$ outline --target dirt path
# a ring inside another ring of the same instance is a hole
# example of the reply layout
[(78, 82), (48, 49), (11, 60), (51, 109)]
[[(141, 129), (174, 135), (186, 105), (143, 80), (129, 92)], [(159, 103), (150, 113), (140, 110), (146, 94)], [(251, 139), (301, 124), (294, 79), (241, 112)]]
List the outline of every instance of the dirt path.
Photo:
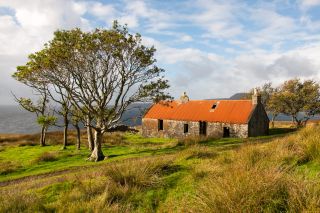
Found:
[(10, 180), (0, 181), (0, 187), (2, 187), (10, 185), (17, 184), (27, 181), (32, 181), (44, 178), (47, 178), (61, 175), (74, 172), (80, 170), (85, 169), (91, 167), (89, 168), (98, 167), (102, 165), (95, 165), (97, 166), (91, 165), (88, 166), (80, 166), (72, 167), (67, 169), (56, 171), (49, 172), (41, 174), (27, 176), (15, 179)]

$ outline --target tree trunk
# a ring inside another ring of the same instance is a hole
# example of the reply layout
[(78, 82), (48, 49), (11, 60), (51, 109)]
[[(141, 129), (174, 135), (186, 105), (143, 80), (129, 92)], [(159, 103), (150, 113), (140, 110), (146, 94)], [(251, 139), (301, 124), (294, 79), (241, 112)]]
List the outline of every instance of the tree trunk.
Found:
[(296, 126), (295, 122), (295, 118), (293, 114), (292, 117), (292, 125), (295, 126)]
[(91, 120), (88, 116), (87, 121), (87, 126), (88, 124), (87, 128), (88, 142), (88, 146), (90, 151), (93, 151), (95, 146), (94, 147), (94, 143), (92, 129), (89, 125), (91, 122)]
[(75, 126), (77, 133), (77, 148), (79, 151), (80, 148), (81, 140), (81, 136), (80, 132), (81, 134), (80, 129), (78, 124), (76, 125)]
[(102, 143), (102, 138), (103, 134), (102, 134), (101, 130), (96, 130), (95, 133), (94, 144), (94, 148), (91, 155), (88, 160), (97, 162), (98, 161), (104, 160), (105, 157), (102, 151), (101, 145)]
[(68, 119), (66, 116), (64, 119), (64, 123), (63, 138), (63, 149), (66, 149), (68, 145), (68, 128), (69, 124)]
[(45, 146), (45, 135), (46, 129), (44, 124), (41, 129), (40, 144), (40, 146)]
[(277, 115), (273, 115), (272, 117), (272, 121), (271, 122), (272, 128), (274, 128), (274, 124), (276, 116)]

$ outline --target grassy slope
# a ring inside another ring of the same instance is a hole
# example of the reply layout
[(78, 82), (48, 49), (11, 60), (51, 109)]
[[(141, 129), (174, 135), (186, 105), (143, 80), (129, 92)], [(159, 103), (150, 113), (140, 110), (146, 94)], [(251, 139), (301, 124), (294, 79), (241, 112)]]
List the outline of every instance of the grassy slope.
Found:
[[(146, 139), (137, 134), (129, 134), (121, 135), (116, 133), (116, 134), (106, 136), (106, 143), (103, 147), (103, 150), (108, 159), (98, 163), (86, 161), (90, 153), (85, 146), (78, 150), (76, 150), (74, 146), (69, 146), (66, 150), (62, 150), (60, 145), (50, 145), (44, 147), (40, 147), (36, 145), (30, 146), (23, 143), (21, 147), (20, 143), (4, 146), (0, 150), (0, 176), (0, 181), (10, 180), (27, 176), (62, 170), (78, 166), (87, 166), (107, 163), (112, 161), (126, 158), (139, 157), (156, 154), (173, 152), (180, 147), (175, 146), (175, 140), (154, 138)], [(46, 160), (40, 159), (48, 154), (54, 155), (53, 159)], [(113, 145), (117, 143), (115, 140), (120, 141), (120, 145)], [(5, 166), (10, 164), (10, 167)]]
[[(180, 211), (207, 212), (236, 212), (240, 210), (248, 212), (267, 211), (291, 211), (314, 210), (320, 205), (320, 190), (313, 186), (317, 185), (317, 176), (320, 170), (319, 165), (319, 146), (316, 142), (319, 138), (319, 127), (306, 129), (283, 138), (278, 129), (272, 131), (277, 134), (266, 137), (246, 139), (195, 140), (191, 139), (182, 141), (155, 139), (145, 139), (133, 134), (116, 135), (106, 140), (104, 151), (110, 157), (99, 164), (83, 161), (89, 153), (84, 149), (76, 151), (71, 147), (66, 150), (60, 150), (60, 145), (53, 145), (42, 148), (35, 146), (25, 146), (19, 147), (5, 146), (0, 153), (0, 159), (1, 165), (8, 164), (16, 165), (16, 169), (5, 175), (0, 175), (0, 180), (6, 180), (51, 171), (61, 170), (73, 166), (89, 166), (89, 167), (63, 174), (10, 185), (0, 188), (0, 193), (4, 195), (0, 202), (0, 211), (19, 211), (28, 209), (28, 211), (88, 211), (93, 209), (93, 204), (96, 210), (116, 212), (148, 212), (152, 211), (165, 212)], [(39, 161), (44, 152), (54, 153), (53, 161)]]

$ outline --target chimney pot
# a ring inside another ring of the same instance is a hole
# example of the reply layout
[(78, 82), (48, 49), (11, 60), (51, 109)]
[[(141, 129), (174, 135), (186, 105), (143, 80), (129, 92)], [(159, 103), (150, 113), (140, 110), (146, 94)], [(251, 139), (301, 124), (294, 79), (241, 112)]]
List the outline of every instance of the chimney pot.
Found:
[(252, 97), (252, 103), (253, 105), (257, 105), (257, 104), (261, 103), (261, 96), (257, 88), (254, 88), (254, 91)]
[(189, 101), (189, 97), (187, 95), (185, 91), (181, 96), (180, 99), (181, 103), (185, 103)]

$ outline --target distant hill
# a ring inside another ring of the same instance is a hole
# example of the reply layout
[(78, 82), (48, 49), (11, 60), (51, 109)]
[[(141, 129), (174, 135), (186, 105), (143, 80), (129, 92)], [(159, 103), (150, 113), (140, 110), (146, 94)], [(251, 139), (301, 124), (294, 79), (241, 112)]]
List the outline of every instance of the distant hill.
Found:
[(248, 93), (237, 93), (228, 98), (231, 100), (239, 100), (244, 99), (244, 96), (245, 98)]

